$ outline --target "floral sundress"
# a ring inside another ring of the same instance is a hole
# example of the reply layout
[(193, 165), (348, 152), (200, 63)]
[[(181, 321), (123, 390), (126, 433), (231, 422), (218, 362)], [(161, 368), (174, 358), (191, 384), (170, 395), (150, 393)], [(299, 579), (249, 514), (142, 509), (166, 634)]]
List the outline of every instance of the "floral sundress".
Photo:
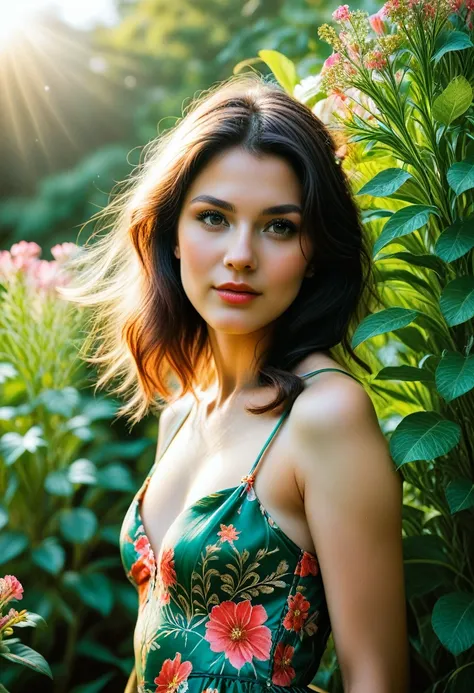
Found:
[[(138, 693), (221, 693), (250, 693), (265, 690), (278, 692), (282, 687), (294, 693), (305, 691), (316, 675), (331, 629), (320, 566), (316, 555), (302, 549), (282, 531), (261, 503), (253, 488), (257, 467), (264, 453), (290, 410), (288, 408), (278, 421), (248, 474), (241, 479), (240, 484), (205, 496), (180, 513), (165, 534), (158, 556), (154, 556), (141, 519), (140, 506), (157, 461), (134, 498), (125, 516), (120, 535), (120, 553), (127, 577), (138, 590), (139, 604), (134, 643)], [(324, 368), (304, 374), (303, 378), (328, 370), (338, 371), (357, 379), (345, 371), (333, 368)], [(188, 411), (168, 442), (167, 448), (188, 415)]]

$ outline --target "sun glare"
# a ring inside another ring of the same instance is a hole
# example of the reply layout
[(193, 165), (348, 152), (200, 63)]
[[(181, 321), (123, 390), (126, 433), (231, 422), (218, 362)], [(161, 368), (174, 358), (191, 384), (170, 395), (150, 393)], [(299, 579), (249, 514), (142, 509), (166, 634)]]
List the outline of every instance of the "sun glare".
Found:
[(45, 7), (47, 3), (40, 0), (16, 0), (10, 3), (8, 7), (0, 7), (0, 51), (13, 42), (24, 33), (25, 29), (30, 29), (31, 25), (38, 10)]

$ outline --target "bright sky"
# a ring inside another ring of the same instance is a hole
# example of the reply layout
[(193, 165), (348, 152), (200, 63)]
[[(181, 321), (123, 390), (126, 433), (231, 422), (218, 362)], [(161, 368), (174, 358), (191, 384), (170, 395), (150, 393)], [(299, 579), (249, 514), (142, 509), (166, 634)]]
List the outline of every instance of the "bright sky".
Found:
[(4, 42), (9, 40), (12, 36), (33, 21), (36, 14), (48, 7), (56, 8), (60, 17), (65, 21), (77, 27), (86, 29), (98, 22), (112, 24), (116, 21), (116, 14), (113, 0), (0, 0), (0, 41)]

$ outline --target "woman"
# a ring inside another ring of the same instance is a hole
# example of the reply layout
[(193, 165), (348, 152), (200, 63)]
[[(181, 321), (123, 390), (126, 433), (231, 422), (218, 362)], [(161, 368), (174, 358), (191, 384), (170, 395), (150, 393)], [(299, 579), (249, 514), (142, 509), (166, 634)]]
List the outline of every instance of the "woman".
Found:
[(364, 296), (371, 288), (371, 268), (358, 213), (328, 131), (310, 110), (276, 86), (252, 74), (234, 77), (195, 100), (176, 126), (153, 143), (129, 190), (109, 206), (112, 229), (75, 261), (81, 270), (76, 288), (63, 293), (78, 302), (96, 307), (87, 346), (99, 336), (98, 352), (90, 359), (104, 368), (98, 387), (119, 377), (114, 393), (131, 393), (120, 411), (135, 423), (151, 408), (161, 410), (156, 461), (128, 510), (121, 531), (121, 554), (126, 573), (139, 592), (139, 610), (134, 639), (136, 666), (127, 691), (211, 691), (304, 690), (315, 676), (331, 630), (346, 693), (405, 693), (407, 676), (407, 644), (401, 538), (401, 487), (371, 402), (358, 380), (329, 351), (340, 343), (354, 362), (369, 370), (350, 348), (349, 331), (365, 315)]

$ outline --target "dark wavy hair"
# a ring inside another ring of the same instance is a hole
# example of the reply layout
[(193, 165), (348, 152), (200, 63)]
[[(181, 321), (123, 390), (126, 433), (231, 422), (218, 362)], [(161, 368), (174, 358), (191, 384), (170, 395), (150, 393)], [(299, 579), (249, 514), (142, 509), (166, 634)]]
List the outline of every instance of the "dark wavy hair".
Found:
[(337, 345), (368, 373), (371, 369), (350, 347), (349, 333), (369, 311), (366, 295), (375, 295), (371, 260), (358, 210), (351, 193), (348, 179), (336, 155), (336, 145), (328, 129), (311, 110), (274, 83), (254, 73), (238, 74), (206, 91), (193, 100), (174, 126), (145, 147), (143, 159), (120, 191), (97, 216), (100, 229), (110, 229), (90, 246), (84, 246), (70, 263), (73, 279), (69, 287), (60, 290), (64, 297), (91, 309), (82, 356), (102, 369), (95, 389), (117, 380), (112, 392), (127, 399), (118, 412), (135, 424), (152, 408), (158, 411), (190, 391), (196, 398), (195, 386), (209, 385), (216, 376), (206, 323), (188, 299), (181, 284), (179, 261), (172, 252), (177, 242), (177, 223), (185, 194), (192, 181), (216, 154), (237, 146), (255, 155), (274, 154), (288, 161), (302, 184), (302, 230), (310, 235), (315, 251), (313, 260), (314, 276), (304, 279), (298, 296), (275, 323), (272, 342), (258, 364), (258, 385), (274, 386), (277, 394), (267, 405), (246, 410), (257, 415), (292, 403), (303, 389), (303, 380), (289, 371), (311, 352), (327, 352)]

